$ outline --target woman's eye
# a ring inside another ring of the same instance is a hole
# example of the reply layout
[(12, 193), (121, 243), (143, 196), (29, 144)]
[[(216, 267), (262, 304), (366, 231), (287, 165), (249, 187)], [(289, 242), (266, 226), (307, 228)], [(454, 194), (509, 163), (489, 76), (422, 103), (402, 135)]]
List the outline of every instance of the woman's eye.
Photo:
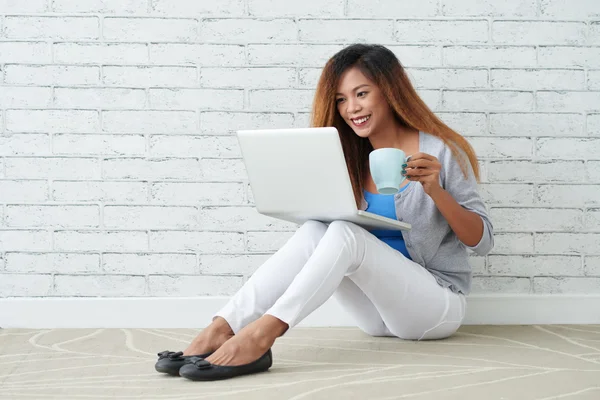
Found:
[(366, 95), (368, 93), (366, 92), (359, 92), (357, 95), (360, 97), (362, 94)]
[(335, 103), (338, 104), (342, 101), (343, 101), (343, 98), (339, 98), (337, 99), (336, 99)]

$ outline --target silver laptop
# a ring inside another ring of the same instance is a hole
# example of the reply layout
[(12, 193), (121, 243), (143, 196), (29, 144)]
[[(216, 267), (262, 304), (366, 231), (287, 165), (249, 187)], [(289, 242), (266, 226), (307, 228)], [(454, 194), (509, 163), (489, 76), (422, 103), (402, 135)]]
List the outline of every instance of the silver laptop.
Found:
[(308, 220), (315, 220), (327, 223), (337, 220), (349, 221), (368, 229), (411, 230), (410, 224), (357, 209), (340, 139), (336, 127), (318, 128), (243, 130), (236, 131), (252, 191), (257, 211), (262, 214), (276, 218), (300, 224)]

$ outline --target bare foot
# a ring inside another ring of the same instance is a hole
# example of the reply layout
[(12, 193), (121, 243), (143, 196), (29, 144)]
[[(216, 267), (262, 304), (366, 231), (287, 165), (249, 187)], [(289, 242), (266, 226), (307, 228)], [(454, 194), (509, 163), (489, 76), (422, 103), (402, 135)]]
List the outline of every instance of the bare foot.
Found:
[(271, 348), (276, 338), (280, 336), (288, 329), (288, 325), (280, 320), (269, 315), (266, 315), (249, 324), (234, 336), (228, 340), (206, 360), (211, 363), (217, 365), (237, 366), (247, 364), (257, 360)]
[(217, 350), (222, 345), (232, 337), (235, 335), (228, 323), (222, 317), (217, 317), (207, 328), (203, 329), (185, 350), (183, 353), (184, 356), (202, 354)]

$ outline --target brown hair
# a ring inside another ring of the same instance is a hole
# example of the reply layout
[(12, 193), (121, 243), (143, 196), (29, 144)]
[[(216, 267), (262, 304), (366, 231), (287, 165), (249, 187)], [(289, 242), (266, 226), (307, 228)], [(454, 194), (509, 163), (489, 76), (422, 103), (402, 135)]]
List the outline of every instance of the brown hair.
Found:
[(336, 127), (339, 133), (356, 201), (359, 207), (364, 187), (363, 177), (367, 167), (369, 154), (373, 149), (368, 139), (359, 137), (343, 119), (337, 109), (335, 95), (342, 74), (351, 67), (357, 67), (366, 77), (377, 85), (390, 105), (395, 116), (402, 125), (434, 135), (444, 141), (458, 160), (464, 175), (468, 173), (462, 151), (468, 158), (477, 180), (479, 182), (479, 168), (475, 152), (466, 139), (442, 122), (428, 107), (416, 92), (400, 62), (393, 52), (381, 45), (353, 44), (336, 53), (325, 65), (316, 89), (311, 118), (311, 127)]

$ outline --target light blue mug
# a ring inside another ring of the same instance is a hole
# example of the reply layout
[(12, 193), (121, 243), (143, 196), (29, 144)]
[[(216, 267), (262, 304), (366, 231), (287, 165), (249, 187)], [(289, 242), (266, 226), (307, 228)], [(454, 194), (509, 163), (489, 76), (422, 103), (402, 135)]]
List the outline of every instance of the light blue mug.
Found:
[(399, 190), (401, 185), (406, 178), (402, 174), (402, 166), (406, 160), (406, 156), (403, 150), (395, 148), (381, 148), (372, 151), (369, 155), (369, 163), (371, 175), (379, 193), (386, 195), (396, 194)]

